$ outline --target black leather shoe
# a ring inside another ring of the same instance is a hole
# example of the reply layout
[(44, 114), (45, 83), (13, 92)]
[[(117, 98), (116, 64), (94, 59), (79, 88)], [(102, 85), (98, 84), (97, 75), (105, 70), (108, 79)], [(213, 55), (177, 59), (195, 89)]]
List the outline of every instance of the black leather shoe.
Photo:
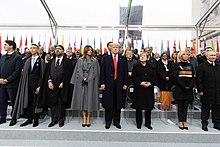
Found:
[(38, 119), (34, 119), (33, 127), (37, 127), (39, 124), (39, 120)]
[(105, 129), (110, 129), (110, 125), (105, 125)]
[(184, 127), (180, 127), (179, 125), (179, 129), (184, 130)]
[(141, 129), (141, 125), (137, 125), (137, 129)]
[(32, 124), (32, 120), (28, 120), (26, 121), (19, 126), (22, 127), (26, 126), (30, 124)]
[(59, 122), (59, 127), (63, 127), (64, 126), (64, 122)]
[(207, 126), (202, 126), (202, 130), (207, 131), (208, 131), (208, 130)]
[(214, 127), (212, 128), (219, 130), (220, 132), (220, 127), (218, 127), (214, 125)]
[(188, 130), (188, 127), (183, 127), (183, 129)]
[(86, 124), (87, 127), (90, 127), (92, 125), (90, 124)]
[(11, 119), (10, 124), (9, 122), (9, 126), (13, 126), (17, 123), (16, 119)]
[(48, 127), (52, 127), (58, 123), (59, 122), (56, 122), (52, 121), (48, 126)]
[(151, 125), (145, 126), (149, 129), (152, 130), (153, 129)]
[(121, 125), (119, 124), (113, 124), (117, 127), (115, 128), (121, 129)]
[(146, 127), (151, 130), (153, 129), (152, 126), (146, 123), (145, 122), (145, 127)]

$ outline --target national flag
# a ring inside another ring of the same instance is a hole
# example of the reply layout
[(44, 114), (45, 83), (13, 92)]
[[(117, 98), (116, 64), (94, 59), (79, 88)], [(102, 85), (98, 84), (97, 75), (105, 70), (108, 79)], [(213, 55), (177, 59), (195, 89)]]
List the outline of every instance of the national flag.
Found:
[(105, 54), (107, 52), (107, 48), (105, 46), (104, 51)]
[(192, 40), (192, 47), (194, 50), (194, 55), (198, 54), (197, 53), (196, 50), (197, 52), (196, 47), (195, 43), (193, 38)]
[(27, 42), (27, 34), (26, 36), (25, 42), (25, 46), (26, 48), (28, 43)]
[(163, 44), (163, 40), (161, 40), (161, 50), (160, 54), (162, 54), (164, 51)]
[(62, 42), (61, 44), (64, 48), (64, 34), (62, 37)]
[(80, 53), (82, 54), (83, 53), (82, 48), (82, 38), (81, 36), (80, 48)]
[[(93, 47), (95, 51), (96, 47), (95, 38), (94, 39), (93, 44), (94, 47)], [(101, 41), (101, 38), (100, 39)]]
[(180, 39), (179, 38), (178, 47), (179, 51), (181, 51)]
[(74, 46), (74, 53), (76, 53), (76, 37), (75, 35)]
[(212, 39), (212, 50), (215, 51), (214, 39), (213, 41)]
[(22, 35), (21, 35), (19, 47), (21, 50), (22, 46)]
[(167, 50), (168, 60), (170, 57), (170, 53), (169, 44), (169, 40), (167, 40)]
[(219, 46), (218, 37), (216, 40), (216, 51), (219, 52)]
[(173, 52), (176, 52), (176, 40), (174, 38), (174, 41)]
[(0, 53), (2, 50), (2, 37), (0, 33)]
[(52, 45), (52, 38), (50, 37), (49, 45), (48, 48), (48, 52), (46, 53), (50, 53), (50, 49)]
[(138, 44), (137, 35), (136, 38), (136, 48), (138, 48)]
[(13, 35), (13, 40), (15, 43), (15, 35)]
[(199, 46), (200, 50), (202, 47), (202, 43), (200, 39), (199, 40)]
[(33, 36), (31, 34), (31, 46), (33, 42)]
[(100, 53), (102, 56), (102, 39), (100, 37)]
[(57, 37), (56, 41), (56, 45), (58, 45), (59, 44), (58, 37)]
[(40, 34), (39, 37), (38, 45), (41, 46), (40, 39)]
[(144, 40), (142, 38), (142, 44), (141, 49), (144, 50)]
[(205, 51), (206, 49), (206, 41), (205, 38), (203, 43), (205, 44), (203, 44), (204, 48)]
[(148, 48), (149, 46), (149, 36), (148, 38)]
[(68, 48), (72, 47), (71, 46), (70, 35), (69, 37), (69, 41)]
[(89, 44), (89, 37), (87, 37), (87, 44)]

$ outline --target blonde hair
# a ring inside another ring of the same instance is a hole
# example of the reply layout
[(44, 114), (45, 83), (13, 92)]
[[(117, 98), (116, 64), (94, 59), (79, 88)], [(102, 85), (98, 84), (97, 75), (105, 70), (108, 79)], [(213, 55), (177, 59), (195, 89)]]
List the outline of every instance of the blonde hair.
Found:
[[(182, 60), (182, 55), (187, 53), (185, 52), (187, 51), (183, 51), (179, 52), (177, 59), (178, 64), (180, 62), (186, 62)], [(189, 59), (187, 62), (190, 63)]]

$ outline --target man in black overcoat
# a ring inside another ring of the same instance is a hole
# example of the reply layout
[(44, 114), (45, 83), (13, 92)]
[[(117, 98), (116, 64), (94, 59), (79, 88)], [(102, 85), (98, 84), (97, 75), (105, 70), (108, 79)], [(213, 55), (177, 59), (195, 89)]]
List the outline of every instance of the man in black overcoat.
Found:
[(112, 46), (111, 53), (112, 54), (103, 56), (101, 64), (101, 75), (100, 79), (101, 89), (105, 90), (104, 91), (103, 94), (103, 98), (102, 105), (105, 109), (105, 122), (106, 124), (104, 128), (109, 129), (111, 124), (113, 119), (113, 121), (114, 125), (119, 129), (121, 129), (120, 120), (121, 108), (123, 108), (125, 104), (125, 97), (124, 95), (127, 88), (128, 72), (127, 62), (125, 57), (119, 55), (119, 46), (117, 43), (113, 43)]
[(7, 122), (6, 121), (7, 112), (8, 100), (12, 101), (11, 102), (12, 108), (12, 112), (13, 110), (17, 92), (17, 90), (21, 74), (21, 72), (23, 65), (21, 56), (17, 55), (15, 51), (16, 47), (16, 43), (15, 42), (10, 40), (6, 40), (4, 46), (5, 51), (7, 51), (7, 54), (2, 56), (0, 62), (0, 117), (1, 115), (0, 124)]
[[(43, 76), (45, 68), (45, 63), (43, 59), (38, 55), (39, 47), (37, 44), (32, 44), (30, 48), (30, 49), (32, 56), (25, 62), (23, 71), (22, 72), (21, 77), (18, 88), (15, 105), (14, 108), (12, 115), (12, 119), (9, 125), (10, 126), (12, 126), (16, 124), (16, 120), (23, 116), (27, 118), (27, 121), (26, 121), (20, 125), (21, 127), (26, 126), (33, 123), (33, 127), (34, 127), (38, 126), (39, 122), (40, 114), (41, 113), (43, 109), (42, 108), (38, 108), (36, 107), (36, 103), (38, 96), (39, 91), (42, 84)], [(33, 122), (34, 119), (34, 124)]]
[(220, 64), (216, 62), (216, 53), (212, 51), (210, 51), (206, 53), (207, 61), (199, 65), (196, 73), (197, 83), (197, 87), (199, 95), (201, 95), (202, 110), (201, 115), (202, 124), (202, 128), (204, 131), (208, 131), (208, 122), (210, 111), (211, 109), (212, 111), (212, 123), (214, 124), (214, 128), (220, 130), (220, 82)]
[(55, 51), (56, 57), (49, 61), (49, 62), (46, 69), (44, 77), (44, 83), (42, 88), (40, 89), (39, 100), (36, 105), (40, 108), (46, 106), (51, 108), (51, 114), (52, 120), (48, 127), (51, 127), (59, 123), (59, 127), (63, 127), (64, 126), (65, 116), (65, 109), (69, 107), (71, 103), (72, 95), (71, 95), (73, 90), (70, 81), (72, 74), (73, 70), (73, 66), (71, 60), (67, 59), (64, 55), (64, 49), (62, 45), (57, 45)]

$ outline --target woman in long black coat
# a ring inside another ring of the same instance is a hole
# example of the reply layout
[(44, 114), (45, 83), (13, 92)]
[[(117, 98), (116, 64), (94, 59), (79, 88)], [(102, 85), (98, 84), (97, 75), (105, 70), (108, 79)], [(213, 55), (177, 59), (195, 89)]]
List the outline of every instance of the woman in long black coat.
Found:
[(173, 63), (170, 62), (172, 61), (168, 61), (168, 56), (166, 52), (163, 52), (161, 56), (161, 60), (158, 63), (157, 69), (157, 73), (158, 77), (157, 78), (158, 86), (161, 91), (171, 91), (171, 87), (172, 88), (174, 83), (173, 82)]
[(147, 56), (145, 53), (141, 53), (139, 59), (140, 62), (133, 67), (132, 76), (132, 77), (134, 81), (134, 95), (133, 108), (137, 109), (136, 110), (136, 118), (137, 128), (140, 129), (141, 129), (142, 121), (142, 110), (145, 110), (145, 125), (148, 129), (152, 129), (151, 124), (151, 110), (153, 109), (154, 105), (154, 85), (156, 82), (156, 73), (155, 69), (150, 65), (152, 64), (147, 64)]
[(177, 65), (175, 70), (174, 71), (175, 86), (174, 97), (178, 105), (178, 111), (179, 127), (182, 131), (184, 129), (188, 130), (188, 127), (186, 126), (187, 112), (188, 108), (188, 104), (192, 102), (193, 100), (193, 89), (195, 85), (195, 81), (193, 68), (189, 61), (189, 57), (186, 53), (185, 51), (178, 54), (180, 55), (178, 56), (180, 61)]

